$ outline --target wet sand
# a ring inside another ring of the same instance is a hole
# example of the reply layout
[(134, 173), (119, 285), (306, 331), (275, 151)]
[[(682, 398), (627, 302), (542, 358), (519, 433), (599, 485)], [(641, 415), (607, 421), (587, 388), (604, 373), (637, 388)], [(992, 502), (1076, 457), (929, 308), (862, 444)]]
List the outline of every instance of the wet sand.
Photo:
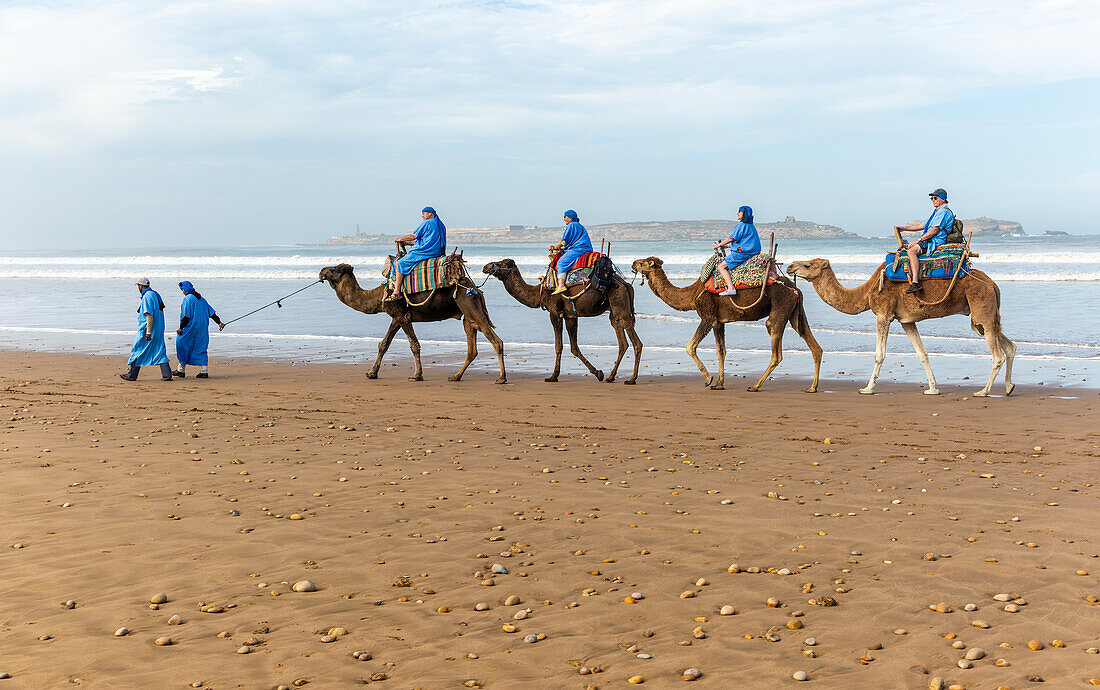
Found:
[[(211, 379), (162, 383), (150, 368), (136, 384), (118, 380), (118, 358), (2, 352), (0, 361), (0, 455), (5, 497), (0, 524), (0, 671), (3, 687), (344, 687), (361, 683), (398, 688), (563, 688), (670, 687), (694, 667), (699, 687), (929, 687), (936, 677), (965, 688), (1084, 687), (1100, 675), (1100, 546), (1097, 391), (1018, 387), (1012, 398), (973, 399), (973, 388), (943, 387), (942, 397), (924, 397), (919, 386), (887, 386), (875, 397), (856, 395), (857, 384), (825, 382), (819, 394), (802, 394), (796, 381), (773, 381), (759, 394), (745, 393), (749, 380), (734, 377), (723, 392), (705, 391), (697, 377), (642, 377), (635, 388), (573, 376), (553, 385), (531, 376), (495, 387), (492, 373), (471, 370), (460, 384), (445, 381), (451, 369), (429, 365), (424, 383), (407, 382), (408, 363), (395, 359), (374, 382), (357, 366), (242, 362), (213, 366)], [(318, 591), (292, 591), (307, 579)]]

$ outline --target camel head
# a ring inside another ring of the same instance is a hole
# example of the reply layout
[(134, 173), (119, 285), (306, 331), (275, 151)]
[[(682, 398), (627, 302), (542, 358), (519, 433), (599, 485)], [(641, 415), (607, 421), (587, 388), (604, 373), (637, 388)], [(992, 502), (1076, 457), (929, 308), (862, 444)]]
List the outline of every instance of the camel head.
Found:
[(353, 275), (353, 267), (345, 263), (323, 268), (319, 273), (319, 279), (326, 282), (335, 289), (345, 275)]
[(793, 276), (800, 277), (812, 282), (820, 277), (824, 271), (831, 268), (829, 260), (821, 258), (816, 258), (806, 261), (798, 261), (790, 262), (787, 266), (787, 272)]
[(506, 258), (496, 262), (490, 262), (483, 267), (483, 273), (493, 276), (499, 279), (503, 280), (506, 274), (517, 269), (514, 259)]
[(639, 272), (645, 275), (656, 269), (660, 269), (663, 265), (663, 261), (657, 257), (652, 256), (647, 258), (635, 260), (632, 264), (632, 268), (635, 272)]

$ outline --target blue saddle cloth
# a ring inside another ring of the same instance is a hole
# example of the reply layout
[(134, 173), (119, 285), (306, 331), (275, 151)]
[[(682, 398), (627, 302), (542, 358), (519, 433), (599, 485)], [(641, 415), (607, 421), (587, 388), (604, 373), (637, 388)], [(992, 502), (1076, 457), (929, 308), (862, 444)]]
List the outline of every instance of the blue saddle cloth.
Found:
[[(920, 274), (918, 280), (931, 279), (951, 279), (963, 260), (962, 255), (966, 245), (959, 244), (947, 244), (941, 246), (931, 253), (919, 256)], [(885, 262), (886, 278), (891, 280), (908, 281), (909, 271), (909, 260), (907, 254), (891, 252), (886, 254)], [(958, 274), (963, 275), (967, 273), (970, 267), (967, 259)]]

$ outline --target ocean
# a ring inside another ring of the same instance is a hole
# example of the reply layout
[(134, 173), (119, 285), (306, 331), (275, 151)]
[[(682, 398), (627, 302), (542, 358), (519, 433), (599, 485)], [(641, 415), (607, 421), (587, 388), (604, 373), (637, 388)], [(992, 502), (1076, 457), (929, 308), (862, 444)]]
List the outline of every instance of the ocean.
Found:
[[(123, 368), (136, 325), (136, 279), (147, 276), (165, 300), (170, 337), (178, 320), (180, 280), (190, 280), (227, 321), (315, 281), (321, 267), (344, 262), (352, 264), (363, 287), (377, 286), (382, 262), (391, 248), (380, 246), (240, 246), (191, 248), (3, 251), (0, 257), (0, 348), (52, 352), (74, 352), (113, 356)], [(1095, 388), (1100, 370), (1100, 307), (1095, 300), (1100, 282), (1100, 236), (1030, 236), (975, 240), (976, 266), (998, 282), (1002, 292), (1001, 316), (1005, 334), (1019, 346), (1014, 374), (1015, 383), (1072, 388)], [(212, 372), (219, 358), (250, 357), (298, 361), (370, 364), (389, 320), (385, 315), (364, 315), (341, 304), (327, 285), (319, 285), (233, 324), (223, 332), (211, 331)], [(829, 379), (867, 380), (874, 360), (874, 316), (869, 312), (851, 317), (826, 306), (806, 282), (800, 281), (812, 330), (825, 351), (821, 375)], [(552, 367), (553, 337), (545, 311), (525, 308), (508, 295), (494, 278), (484, 285), (491, 316), (505, 344), (509, 371), (542, 373)], [(645, 344), (642, 377), (698, 373), (683, 348), (698, 323), (693, 314), (672, 311), (641, 284), (636, 280), (638, 332)], [(918, 324), (941, 388), (983, 386), (991, 361), (985, 342), (970, 329), (968, 316), (957, 316)], [(827, 257), (842, 282), (849, 287), (863, 283), (895, 243), (891, 237), (823, 240), (786, 240), (779, 243), (779, 262)], [(672, 282), (685, 285), (693, 281), (711, 250), (706, 242), (615, 242), (611, 256), (629, 280), (634, 258), (660, 256)], [(756, 378), (768, 360), (768, 338), (762, 321), (727, 326), (727, 375)], [(458, 321), (416, 325), (428, 377), (442, 378), (465, 354), (464, 336)], [(515, 260), (530, 283), (546, 269), (545, 243), (472, 245), (464, 249), (471, 272), (480, 283), (482, 264), (507, 257)], [(899, 325), (894, 325), (881, 380), (924, 386), (924, 373)], [(605, 316), (580, 320), (581, 348), (596, 366), (608, 372), (616, 354), (614, 334)], [(784, 338), (784, 360), (773, 376), (777, 378), (807, 378), (813, 369), (805, 344), (789, 327)], [(407, 343), (399, 336), (389, 351), (381, 376), (404, 377), (409, 366)], [(491, 375), (497, 368), (489, 343), (479, 339), (480, 356), (466, 376)], [(584, 375), (584, 368), (565, 349), (562, 375)], [(713, 340), (706, 340), (699, 353), (713, 371)], [(623, 362), (627, 375), (633, 359), (629, 352)], [(727, 387), (737, 387), (740, 381), (727, 379)], [(1000, 382), (992, 392), (1004, 393)]]

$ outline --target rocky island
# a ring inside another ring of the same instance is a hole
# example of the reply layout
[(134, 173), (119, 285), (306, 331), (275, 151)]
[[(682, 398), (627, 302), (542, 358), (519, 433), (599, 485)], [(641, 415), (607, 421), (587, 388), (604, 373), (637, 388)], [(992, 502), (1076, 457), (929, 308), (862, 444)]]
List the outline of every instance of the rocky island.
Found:
[[(713, 241), (728, 236), (737, 224), (737, 220), (717, 219), (698, 220), (644, 221), (588, 225), (587, 230), (594, 241), (605, 239), (612, 241)], [(503, 225), (488, 227), (448, 227), (448, 241), (451, 246), (503, 243), (556, 242), (561, 236), (562, 228), (558, 226), (542, 227), (526, 225)], [(788, 215), (783, 221), (757, 223), (756, 226), (764, 242), (773, 232), (777, 240), (855, 238), (860, 236), (836, 226), (796, 219)], [(1017, 222), (983, 217), (963, 220), (964, 232), (985, 237), (1016, 236), (1025, 234), (1022, 225)], [(373, 234), (361, 232), (357, 226), (355, 235), (335, 236), (328, 239), (326, 245), (367, 245), (391, 243), (399, 233)]]

